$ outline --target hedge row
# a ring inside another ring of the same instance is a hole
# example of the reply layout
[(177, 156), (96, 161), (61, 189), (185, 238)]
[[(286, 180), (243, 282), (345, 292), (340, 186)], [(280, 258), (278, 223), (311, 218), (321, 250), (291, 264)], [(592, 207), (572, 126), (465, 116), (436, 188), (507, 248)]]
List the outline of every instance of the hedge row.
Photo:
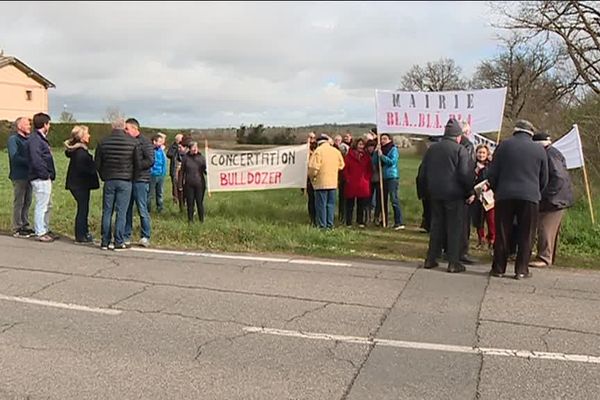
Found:
[[(48, 137), (51, 147), (61, 147), (64, 141), (68, 139), (72, 130), (75, 125), (86, 125), (89, 129), (91, 137), (90, 147), (94, 148), (97, 142), (111, 133), (111, 128), (110, 124), (102, 123), (52, 123), (50, 133)], [(6, 148), (7, 139), (13, 131), (13, 123), (8, 121), (0, 121), (0, 149)], [(158, 132), (164, 132), (168, 137), (168, 142), (172, 141), (175, 134), (182, 132), (185, 133), (189, 131), (169, 129), (163, 129), (147, 127), (141, 127), (143, 134), (149, 137)]]

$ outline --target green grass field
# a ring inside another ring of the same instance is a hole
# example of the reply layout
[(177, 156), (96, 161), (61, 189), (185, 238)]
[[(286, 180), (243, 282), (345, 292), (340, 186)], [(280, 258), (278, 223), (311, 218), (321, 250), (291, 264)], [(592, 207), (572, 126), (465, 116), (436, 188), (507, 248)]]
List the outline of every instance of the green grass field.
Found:
[[(417, 200), (414, 182), (419, 162), (418, 157), (402, 155), (400, 163), (401, 177), (400, 199), (407, 229), (403, 231), (371, 227), (364, 229), (342, 227), (341, 223), (336, 221), (339, 227), (331, 231), (321, 231), (309, 226), (305, 196), (297, 189), (228, 193), (216, 193), (205, 199), (206, 213), (206, 223), (188, 225), (186, 216), (179, 213), (170, 198), (170, 181), (168, 177), (165, 183), (165, 210), (161, 215), (152, 214), (152, 247), (193, 250), (306, 255), (329, 257), (352, 257), (399, 260), (421, 260), (426, 252), (428, 236), (418, 230), (421, 214), (421, 203)], [(589, 215), (584, 201), (580, 201), (568, 214), (564, 223), (558, 264), (571, 267), (600, 267), (596, 261), (600, 255), (600, 229), (589, 222)], [(51, 222), (52, 230), (72, 239), (75, 210), (75, 202), (69, 192), (63, 188), (68, 162), (61, 149), (55, 149), (54, 154), (58, 175), (53, 190), (53, 211)], [(8, 155), (4, 150), (0, 155), (0, 200), (5, 206), (0, 209), (0, 231), (10, 232), (12, 207), (12, 186), (8, 178)], [(89, 218), (91, 229), (95, 237), (99, 239), (101, 210), (101, 190), (92, 191), (91, 209)], [(472, 250), (472, 254), (483, 260), (490, 260), (489, 254)], [(139, 222), (137, 217), (134, 221), (134, 232), (139, 235)]]

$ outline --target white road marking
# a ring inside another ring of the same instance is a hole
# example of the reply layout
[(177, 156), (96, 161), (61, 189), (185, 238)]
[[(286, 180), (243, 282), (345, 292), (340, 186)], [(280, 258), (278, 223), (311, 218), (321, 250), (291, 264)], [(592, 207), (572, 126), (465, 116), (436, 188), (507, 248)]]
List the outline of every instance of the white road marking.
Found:
[(249, 327), (242, 328), (245, 332), (257, 333), (280, 336), (292, 337), (315, 340), (319, 340), (336, 341), (355, 344), (383, 346), (401, 348), (475, 354), (533, 359), (539, 359), (563, 361), (600, 364), (600, 357), (594, 356), (524, 350), (515, 350), (507, 349), (475, 347), (419, 342), (406, 341), (361, 337), (338, 335), (334, 335), (322, 333), (305, 332), (258, 327)]
[(231, 255), (207, 253), (195, 252), (178, 251), (154, 249), (138, 248), (131, 248), (130, 250), (134, 251), (152, 253), (173, 255), (190, 256), (211, 258), (226, 259), (240, 260), (255, 261), (270, 262), (296, 264), (332, 266), (350, 266), (353, 264), (347, 263), (326, 261), (285, 258), (251, 256)]
[(89, 312), (108, 315), (118, 315), (123, 312), (120, 310), (110, 309), (90, 307), (79, 305), (55, 302), (53, 301), (41, 300), (32, 298), (9, 296), (4, 295), (0, 294), (0, 300), (16, 302), (57, 308), (79, 311)]

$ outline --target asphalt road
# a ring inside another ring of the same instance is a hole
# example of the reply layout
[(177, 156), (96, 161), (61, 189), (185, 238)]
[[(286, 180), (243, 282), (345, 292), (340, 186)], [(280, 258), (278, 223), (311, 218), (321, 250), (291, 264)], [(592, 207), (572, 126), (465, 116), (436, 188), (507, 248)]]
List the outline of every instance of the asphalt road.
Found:
[(488, 278), (486, 265), (471, 267), (462, 275), (418, 268), (418, 264), (272, 258), (226, 258), (136, 251), (114, 252), (72, 245), (63, 241), (47, 244), (0, 236), (0, 400), (9, 399), (277, 399), (354, 400), (379, 399), (598, 399), (600, 395), (600, 272), (537, 269), (532, 279)]

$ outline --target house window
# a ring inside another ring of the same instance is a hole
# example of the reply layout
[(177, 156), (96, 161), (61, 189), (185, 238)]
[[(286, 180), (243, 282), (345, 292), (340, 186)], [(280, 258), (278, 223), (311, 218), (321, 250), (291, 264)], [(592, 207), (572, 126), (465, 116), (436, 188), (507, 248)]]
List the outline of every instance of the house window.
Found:
[(32, 99), (32, 91), (30, 90), (26, 90), (26, 99), (27, 101), (31, 101)]

